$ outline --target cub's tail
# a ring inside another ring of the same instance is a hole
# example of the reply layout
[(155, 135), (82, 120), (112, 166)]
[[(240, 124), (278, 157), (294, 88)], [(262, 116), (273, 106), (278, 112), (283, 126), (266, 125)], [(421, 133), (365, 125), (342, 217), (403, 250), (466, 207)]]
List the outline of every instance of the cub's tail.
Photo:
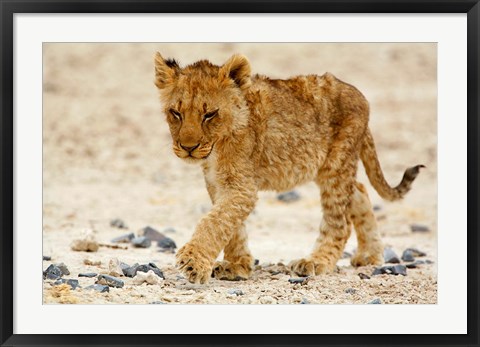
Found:
[(366, 134), (360, 154), (360, 157), (365, 168), (369, 181), (382, 198), (389, 201), (393, 201), (401, 199), (411, 188), (413, 182), (419, 173), (421, 168), (426, 167), (423, 165), (417, 165), (406, 170), (400, 183), (396, 187), (392, 188), (385, 179), (378, 159), (373, 138), (369, 129), (368, 128)]

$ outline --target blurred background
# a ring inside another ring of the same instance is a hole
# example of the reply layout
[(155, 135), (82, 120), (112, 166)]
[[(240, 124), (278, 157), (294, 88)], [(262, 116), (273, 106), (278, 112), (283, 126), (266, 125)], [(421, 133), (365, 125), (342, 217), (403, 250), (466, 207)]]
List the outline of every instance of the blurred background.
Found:
[[(436, 44), (422, 43), (352, 43), (339, 44), (307, 43), (265, 44), (261, 43), (163, 44), (45, 43), (43, 47), (43, 155), (44, 253), (81, 265), (68, 246), (79, 228), (96, 226), (99, 239), (106, 241), (119, 233), (110, 228), (108, 222), (114, 218), (122, 218), (134, 232), (148, 224), (157, 228), (172, 227), (177, 231), (173, 236), (179, 248), (188, 240), (198, 220), (211, 207), (200, 167), (186, 164), (174, 155), (171, 148), (171, 140), (154, 83), (153, 57), (156, 51), (185, 65), (205, 58), (221, 66), (234, 52), (246, 55), (250, 61), (253, 73), (265, 74), (275, 78), (286, 78), (301, 74), (322, 74), (327, 71), (358, 88), (371, 104), (370, 126), (377, 146), (378, 154), (387, 180), (393, 185), (397, 184), (408, 166), (423, 164), (427, 166), (416, 181), (410, 194), (400, 203), (385, 203), (371, 187), (360, 163), (359, 180), (366, 185), (377, 211), (380, 229), (386, 244), (401, 252), (404, 247), (416, 246), (436, 257), (437, 161), (437, 117)], [(262, 192), (258, 205), (247, 224), (253, 255), (263, 261), (288, 261), (308, 254), (318, 233), (321, 214), (318, 189), (313, 183), (297, 188), (300, 199), (290, 203), (279, 201), (275, 192)], [(427, 225), (429, 231), (425, 233), (412, 233), (411, 223)], [(173, 266), (173, 256), (156, 260), (165, 266)], [(154, 257), (148, 250), (139, 250), (144, 258)], [(347, 246), (347, 250), (355, 249), (355, 238)], [(134, 262), (135, 255), (124, 253)], [(106, 258), (113, 250), (104, 250)], [(437, 273), (434, 266), (428, 275)]]

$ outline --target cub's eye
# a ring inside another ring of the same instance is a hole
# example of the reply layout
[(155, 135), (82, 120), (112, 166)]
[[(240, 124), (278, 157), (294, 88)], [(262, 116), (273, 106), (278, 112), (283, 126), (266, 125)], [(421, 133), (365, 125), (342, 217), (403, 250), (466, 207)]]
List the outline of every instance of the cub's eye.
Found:
[(173, 116), (177, 119), (180, 120), (182, 119), (181, 114), (177, 111), (173, 109), (170, 109), (169, 111), (172, 115)]
[(213, 118), (217, 115), (218, 115), (218, 109), (215, 110), (207, 113), (203, 115), (204, 120), (209, 120)]

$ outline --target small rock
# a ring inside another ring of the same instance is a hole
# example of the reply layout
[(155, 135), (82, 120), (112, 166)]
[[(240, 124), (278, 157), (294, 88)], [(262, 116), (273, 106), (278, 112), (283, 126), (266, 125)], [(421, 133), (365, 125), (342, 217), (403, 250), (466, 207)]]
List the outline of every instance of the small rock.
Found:
[(289, 277), (288, 282), (294, 284), (299, 283), (303, 283), (308, 278), (306, 277), (299, 277), (297, 278), (290, 278)]
[(244, 292), (242, 290), (238, 289), (231, 289), (226, 292), (230, 295), (234, 295), (239, 296), (244, 295)]
[(302, 302), (301, 300), (300, 304), (310, 304), (310, 303), (307, 298), (302, 298)]
[(346, 251), (345, 250), (342, 254), (341, 259), (345, 259), (353, 257), (352, 256), (352, 254)]
[(129, 233), (116, 237), (110, 241), (113, 243), (129, 243), (132, 239), (136, 238), (135, 237), (134, 233)]
[(79, 251), (94, 252), (98, 251), (99, 245), (95, 238), (93, 231), (93, 230), (88, 229), (84, 231), (84, 235), (83, 238), (74, 240), (71, 245), (71, 249), (75, 251)]
[(401, 275), (406, 276), (407, 274), (405, 265), (397, 264), (399, 265), (389, 266), (382, 266), (384, 267), (375, 268), (372, 274), (372, 276), (374, 276), (384, 274)]
[(43, 261), (51, 261), (51, 257), (49, 256), (43, 256)]
[(260, 265), (259, 264), (259, 259), (255, 259), (254, 262), (254, 266)]
[(147, 273), (139, 271), (133, 279), (133, 284), (139, 285), (144, 283), (145, 282), (152, 285), (154, 284), (158, 284), (163, 278), (162, 278), (158, 276), (151, 270), (150, 269)]
[(274, 276), (281, 273), (281, 271), (275, 270), (269, 270), (270, 274), (273, 276)]
[(70, 285), (70, 286), (74, 291), (78, 286), (79, 288), (79, 284), (78, 280), (74, 279), (68, 279), (58, 278), (54, 283), (54, 285), (58, 285), (66, 283), (66, 284)]
[(172, 227), (167, 227), (163, 229), (162, 232), (165, 233), (176, 233), (176, 229)]
[(47, 268), (43, 273), (43, 278), (46, 279), (57, 279), (63, 276), (64, 274), (62, 270), (57, 266), (53, 264), (47, 267)]
[(55, 264), (53, 265), (57, 266), (62, 271), (63, 275), (70, 275), (70, 272), (65, 264), (62, 262), (63, 263)]
[(83, 277), (92, 278), (97, 276), (97, 273), (93, 273), (93, 272), (91, 273), (80, 273), (79, 272), (78, 277)]
[(127, 264), (123, 262), (119, 262), (121, 263), (119, 265), (122, 270), (124, 276), (126, 274), (124, 273), (126, 269), (130, 268), (130, 265)]
[(126, 269), (123, 269), (123, 272), (126, 277), (132, 277), (136, 276), (137, 272), (145, 272), (145, 273), (151, 270), (158, 276), (164, 279), (165, 278), (162, 271), (153, 263), (146, 264), (140, 265), (137, 263)]
[(358, 291), (356, 289), (352, 288), (347, 288), (346, 290), (345, 288), (345, 293), (350, 294), (354, 294)]
[(101, 261), (95, 261), (87, 258), (83, 260), (83, 263), (86, 265), (95, 266), (99, 266), (101, 265)]
[(152, 241), (157, 241), (157, 242), (167, 237), (155, 229), (149, 226), (147, 226), (139, 231), (138, 234), (147, 238)]
[(107, 285), (111, 287), (121, 288), (124, 286), (124, 282), (121, 280), (112, 276), (101, 274), (99, 275), (98, 275), (96, 283), (98, 284)]
[(110, 259), (108, 267), (109, 267), (109, 271), (108, 274), (116, 277), (123, 276), (123, 270), (118, 259), (117, 258), (113, 258), (111, 259)]
[(375, 299), (367, 303), (368, 304), (382, 304), (381, 300), (378, 298)]
[(401, 259), (406, 262), (413, 262), (415, 259), (413, 253), (413, 252), (408, 249), (403, 252)]
[(122, 219), (118, 219), (118, 218), (110, 221), (110, 226), (122, 229), (128, 229), (128, 227), (124, 222)]
[(277, 196), (277, 200), (288, 203), (294, 202), (300, 199), (300, 197), (299, 193), (294, 190), (292, 191), (286, 192), (278, 194)]
[(414, 257), (422, 257), (427, 255), (426, 253), (415, 248), (408, 248), (404, 251), (410, 251)]
[(430, 231), (429, 227), (424, 225), (418, 224), (411, 224), (410, 227), (411, 231), (414, 232), (428, 232)]
[(160, 301), (154, 301), (150, 303), (148, 304), (168, 304), (166, 302)]
[(371, 279), (369, 278), (371, 277), (363, 273), (358, 273), (358, 276), (361, 277), (359, 278), (363, 280), (367, 279)]
[(376, 204), (374, 205), (373, 206), (373, 211), (377, 212), (382, 210), (382, 206), (377, 204)]
[(108, 292), (109, 292), (109, 286), (107, 285), (97, 284), (93, 284), (95, 285), (91, 285), (85, 288), (85, 290), (94, 290), (101, 293)]
[(425, 263), (428, 264), (433, 264), (434, 262), (430, 260), (427, 259), (426, 261), (425, 259)]
[(171, 238), (167, 237), (165, 237), (165, 238), (157, 242), (157, 246), (163, 250), (163, 251), (168, 250), (173, 250), (177, 248), (177, 247), (175, 243)]
[(400, 260), (397, 255), (393, 250), (392, 248), (385, 248), (384, 251), (384, 262), (387, 263), (400, 263)]
[(138, 248), (147, 248), (151, 246), (151, 240), (145, 237), (145, 236), (142, 236), (134, 238), (131, 241), (132, 245)]

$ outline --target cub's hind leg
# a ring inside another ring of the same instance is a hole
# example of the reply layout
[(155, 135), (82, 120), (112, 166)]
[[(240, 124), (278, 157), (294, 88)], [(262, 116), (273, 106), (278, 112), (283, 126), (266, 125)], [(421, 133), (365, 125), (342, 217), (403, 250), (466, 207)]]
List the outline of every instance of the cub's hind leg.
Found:
[(352, 258), (351, 262), (353, 266), (375, 265), (383, 263), (383, 246), (373, 211), (372, 206), (365, 188), (361, 183), (355, 182), (354, 190), (350, 207), (350, 219), (355, 227), (358, 245), (356, 253)]
[(244, 223), (239, 230), (235, 231), (232, 238), (224, 249), (224, 260), (216, 262), (213, 268), (212, 277), (223, 280), (245, 280), (249, 278), (252, 272), (254, 263), (254, 259), (248, 248), (247, 241), (247, 235)]

